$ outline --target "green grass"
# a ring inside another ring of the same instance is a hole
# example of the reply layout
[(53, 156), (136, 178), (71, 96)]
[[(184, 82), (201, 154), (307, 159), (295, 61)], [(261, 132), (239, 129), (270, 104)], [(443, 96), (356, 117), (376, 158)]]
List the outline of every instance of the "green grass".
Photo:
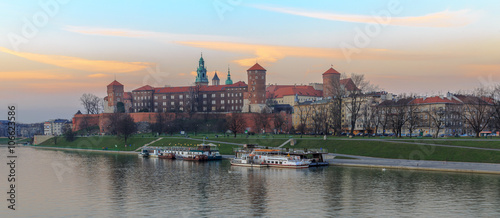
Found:
[[(293, 147), (300, 148), (326, 148), (329, 152), (343, 154), (355, 155), (386, 158), (401, 159), (429, 160), (446, 161), (472, 162), (495, 163), (500, 163), (500, 152), (476, 150), (461, 148), (451, 148), (410, 144), (379, 141), (363, 140), (329, 140), (325, 141), (319, 140), (303, 140), (298, 139), (297, 144)], [(292, 147), (289, 144), (284, 147)]]
[(454, 141), (446, 140), (425, 140), (418, 139), (414, 140), (401, 140), (406, 142), (427, 143), (431, 144), (450, 145), (459, 146), (472, 147), (485, 148), (489, 148), (500, 149), (500, 141), (481, 141), (481, 139), (475, 140), (476, 141), (466, 140), (452, 140)]
[(357, 159), (359, 158), (355, 158), (343, 156), (335, 156), (335, 159)]
[(126, 144), (131, 146), (125, 146), (124, 140), (120, 139), (115, 136), (92, 136), (90, 137), (78, 137), (73, 141), (70, 142), (66, 141), (64, 137), (57, 137), (56, 141), (56, 136), (40, 144), (40, 146), (58, 147), (65, 148), (72, 148), (87, 149), (102, 150), (107, 147), (108, 151), (109, 150), (132, 151), (156, 139), (153, 138), (132, 137), (128, 139)]
[[(29, 142), (30, 139), (28, 138), (16, 138), (15, 141), (17, 143), (22, 143)], [(0, 140), (0, 144), (8, 145), (6, 144), (8, 144), (10, 140), (6, 137), (1, 137)]]

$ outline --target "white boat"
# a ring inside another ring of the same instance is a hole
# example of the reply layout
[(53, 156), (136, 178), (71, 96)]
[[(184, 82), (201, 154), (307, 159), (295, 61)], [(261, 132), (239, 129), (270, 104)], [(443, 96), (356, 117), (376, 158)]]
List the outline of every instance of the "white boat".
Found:
[(303, 159), (299, 156), (288, 155), (284, 155), (280, 154), (280, 150), (276, 149), (255, 149), (249, 154), (240, 154), (235, 158), (231, 161), (231, 165), (235, 166), (256, 167), (271, 167), (294, 168), (308, 168), (312, 162), (307, 159)]

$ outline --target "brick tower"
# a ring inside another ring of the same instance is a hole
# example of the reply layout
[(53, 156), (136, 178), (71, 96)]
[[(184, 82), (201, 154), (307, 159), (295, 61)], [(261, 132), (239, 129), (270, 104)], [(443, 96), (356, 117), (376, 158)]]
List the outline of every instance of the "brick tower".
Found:
[(323, 78), (323, 97), (326, 98), (333, 98), (333, 97), (336, 93), (336, 89), (341, 87), (340, 86), (340, 73), (331, 67), (331, 68), (326, 71), (322, 74)]
[(118, 102), (124, 102), (124, 86), (120, 83), (115, 80), (107, 86), (107, 95), (108, 93), (107, 100), (108, 104), (107, 105), (108, 111), (105, 110), (105, 112), (114, 112), (116, 111), (116, 107)]
[(257, 63), (247, 70), (248, 82), (248, 91), (244, 97), (244, 103), (243, 112), (252, 112), (261, 113), (267, 110), (266, 103), (266, 69), (265, 69)]

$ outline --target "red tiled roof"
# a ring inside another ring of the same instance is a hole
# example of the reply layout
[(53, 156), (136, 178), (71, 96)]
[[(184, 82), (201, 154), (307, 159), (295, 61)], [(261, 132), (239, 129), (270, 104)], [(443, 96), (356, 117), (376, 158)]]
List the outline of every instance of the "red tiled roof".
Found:
[[(221, 91), (227, 88), (243, 88), (247, 87), (247, 84), (241, 81), (238, 82), (230, 85), (202, 86), (200, 86), (200, 91)], [(195, 87), (193, 86), (186, 86), (182, 87), (172, 87), (154, 88), (154, 92), (157, 93), (178, 93), (189, 92), (190, 88)]]
[(321, 97), (324, 93), (320, 90), (316, 90), (311, 86), (303, 85), (299, 86), (289, 85), (272, 85), (268, 87), (267, 86), (266, 93), (268, 98), (281, 98), (284, 96), (296, 95), (296, 94), (300, 96), (308, 96)]
[(266, 71), (267, 70), (262, 67), (262, 66), (257, 63), (256, 64), (252, 66), (252, 67), (247, 70), (247, 71), (260, 70)]
[(132, 98), (131, 92), (124, 92), (123, 99), (127, 99), (131, 100)]
[(434, 97), (421, 98), (417, 98), (415, 99), (410, 103), (415, 104), (422, 104), (441, 103), (448, 103), (458, 104), (462, 103), (454, 98), (449, 99), (445, 97), (441, 98), (440, 96), (432, 96)]
[(115, 80), (108, 85), (109, 86), (124, 86), (122, 84)]
[(332, 66), (331, 68), (324, 72), (322, 75), (331, 74), (341, 74), (339, 72), (334, 69), (333, 68)]
[(346, 78), (348, 79), (344, 79), (340, 80), (340, 84), (344, 86), (344, 88), (348, 91), (354, 91), (359, 90), (354, 83), (351, 78)]
[(150, 91), (154, 90), (154, 88), (148, 85), (144, 85), (146, 86), (143, 86), (137, 89), (133, 90), (134, 91)]

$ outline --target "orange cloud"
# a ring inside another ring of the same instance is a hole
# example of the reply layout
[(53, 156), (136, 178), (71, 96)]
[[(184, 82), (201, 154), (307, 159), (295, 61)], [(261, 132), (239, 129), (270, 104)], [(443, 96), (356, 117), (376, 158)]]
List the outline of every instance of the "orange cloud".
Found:
[[(234, 62), (242, 66), (247, 67), (251, 66), (257, 62), (262, 63), (272, 63), (289, 56), (294, 57), (303, 57), (322, 58), (342, 60), (346, 58), (341, 48), (323, 48), (305, 47), (283, 46), (264, 45), (240, 43), (220, 42), (196, 41), (184, 41), (176, 43), (188, 46), (233, 52), (238, 53), (254, 54), (257, 57), (234, 60)], [(359, 48), (357, 53), (352, 57), (353, 59), (376, 60), (412, 60), (433, 59), (451, 56), (448, 54), (414, 54), (401, 51), (386, 49), (363, 48)]]
[(88, 77), (93, 78), (98, 78), (107, 77), (110, 75), (104, 74), (90, 74), (92, 75), (88, 75)]
[(61, 67), (71, 69), (86, 71), (99, 72), (122, 73), (138, 71), (142, 70), (152, 65), (152, 63), (142, 62), (124, 62), (116, 61), (94, 60), (90, 60), (74, 57), (55, 55), (47, 55), (13, 51), (2, 47), (0, 47), (0, 51), (30, 60), (38, 62)]
[(73, 77), (71, 75), (67, 75), (61, 74), (58, 73), (53, 70), (40, 70), (36, 71), (24, 71), (4, 72), (0, 72), (0, 79), (3, 80), (65, 80), (70, 79)]
[(197, 72), (196, 71), (192, 71), (191, 70), (190, 75), (195, 76), (197, 76)]
[[(384, 24), (392, 25), (405, 26), (430, 27), (450, 27), (465, 26), (477, 19), (477, 13), (468, 10), (450, 11), (447, 10), (420, 16), (406, 17), (396, 17), (392, 16), (388, 22), (384, 22)], [(260, 9), (282, 13), (327, 20), (348, 22), (365, 23), (373, 24), (382, 22), (373, 16), (361, 15), (341, 14), (331, 13), (312, 11), (308, 11), (300, 9), (271, 7), (259, 5), (251, 6)]]

